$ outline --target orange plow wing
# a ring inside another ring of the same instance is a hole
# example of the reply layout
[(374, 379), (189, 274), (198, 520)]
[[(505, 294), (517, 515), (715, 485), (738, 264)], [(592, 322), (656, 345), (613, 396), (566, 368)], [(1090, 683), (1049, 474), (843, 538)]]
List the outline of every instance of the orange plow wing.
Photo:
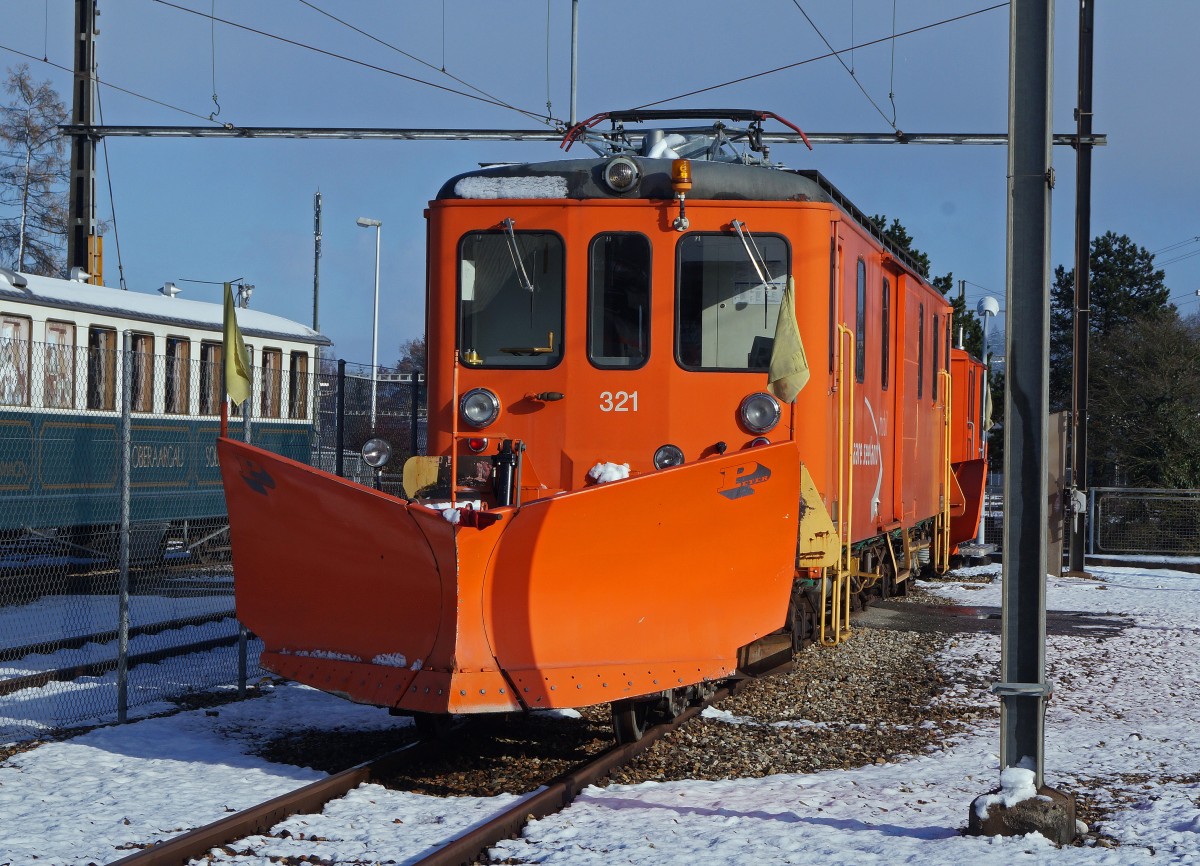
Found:
[(220, 440), (220, 454), (231, 524), (239, 618), (265, 641), (264, 668), (358, 701), (430, 712), (477, 712), (589, 705), (720, 677), (736, 670), (738, 648), (782, 626), (793, 578), (798, 520), (800, 465), (794, 445), (765, 447), (489, 512), (495, 521), (483, 528), (449, 524), (439, 513), (235, 441)]

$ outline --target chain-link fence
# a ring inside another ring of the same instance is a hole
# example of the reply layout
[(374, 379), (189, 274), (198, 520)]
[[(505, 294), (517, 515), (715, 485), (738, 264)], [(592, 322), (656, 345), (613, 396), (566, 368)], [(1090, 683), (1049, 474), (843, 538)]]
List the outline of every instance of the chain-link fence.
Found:
[[(224, 373), (218, 344), (203, 343), (199, 358), (189, 356), (195, 342), (166, 340), (166, 355), (156, 355), (133, 333), (122, 348), (113, 340), (77, 347), (0, 338), (0, 742), (48, 730), (156, 711), (183, 695), (256, 677), (259, 646), (236, 622), (227, 520), (216, 452)], [(307, 353), (262, 349), (256, 354), (251, 397), (229, 420), (228, 435), (369, 484), (375, 481), (358, 450), (372, 434), (390, 439), (396, 480), (406, 455), (424, 450), (424, 376), (382, 370), (372, 385), (370, 367), (329, 362), (326, 375), (311, 376)]]
[[(399, 491), (403, 464), (407, 457), (426, 452), (427, 421), (425, 376), (421, 373), (377, 368), (372, 380), (372, 366), (337, 361), (325, 364), (318, 382), (319, 433), (314, 464), (327, 471), (368, 484), (380, 483), (381, 489)], [(373, 470), (362, 459), (361, 448), (371, 438), (382, 438), (391, 445), (394, 454), (376, 480)]]
[(1129, 488), (1092, 488), (1089, 498), (1089, 552), (1099, 555), (1108, 554), (1169, 556), (1200, 556), (1200, 490), (1137, 489)]

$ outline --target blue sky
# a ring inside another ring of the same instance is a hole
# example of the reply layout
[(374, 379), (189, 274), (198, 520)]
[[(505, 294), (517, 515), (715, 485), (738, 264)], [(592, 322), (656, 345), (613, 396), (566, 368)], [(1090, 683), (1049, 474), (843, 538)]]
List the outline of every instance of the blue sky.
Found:
[[(560, 152), (555, 144), (261, 141), (112, 138), (106, 147), (125, 277), (131, 290), (154, 291), (166, 280), (243, 278), (256, 286), (252, 307), (311, 323), (313, 282), (312, 201), (316, 189), (325, 196), (320, 323), (345, 359), (369, 362), (375, 233), (354, 224), (359, 215), (382, 220), (379, 360), (394, 360), (401, 342), (423, 333), (424, 207), (446, 178), (484, 162), (553, 160)], [(100, 0), (99, 77), (171, 108), (103, 87), (103, 119), (110, 124), (203, 125), (220, 104), (219, 120), (244, 125), (536, 128), (521, 114), (228, 26), (149, 0)], [(1200, 137), (1194, 40), (1200, 29), (1200, 4), (1190, 0), (1097, 3), (1094, 128), (1110, 139), (1094, 156), (1092, 236), (1113, 229), (1153, 252), (1182, 243), (1158, 256), (1174, 298), (1185, 313), (1196, 312), (1200, 273), (1200, 179), (1193, 150)], [(820, 33), (837, 49), (886, 37), (904, 31), (987, 8), (991, 0), (767, 0), (679, 3), (581, 2), (578, 115), (637, 106), (828, 52)], [(522, 109), (566, 119), (569, 113), (570, 3), (566, 0), (393, 3), (376, 0), (177, 0), (178, 4), (442, 86), (467, 90), (445, 72)], [(855, 78), (831, 58), (666, 105), (765, 108), (811, 131), (888, 132), (890, 118), (905, 132), (1004, 132), (1007, 124), (1008, 7), (1003, 7), (896, 39), (843, 55)], [(772, 154), (793, 167), (819, 168), (864, 211), (900, 218), (939, 273), (966, 280), (970, 306), (988, 290), (1005, 302), (1005, 148), (818, 145), (816, 151), (778, 146)], [(30, 61), (0, 47), (0, 70), (28, 61), (34, 74), (69, 94), (71, 76), (39, 60), (72, 66), (73, 4), (71, 0), (7, 0), (0, 8), (0, 45), (36, 55)], [(1056, 3), (1055, 132), (1075, 131), (1077, 5), (1066, 0)], [(1075, 154), (1056, 147), (1052, 263), (1072, 266)], [(313, 5), (430, 64), (424, 65), (320, 14)], [(116, 245), (110, 232), (106, 242), (106, 284), (118, 285)], [(219, 287), (183, 283), (188, 297), (219, 301)], [(100, 217), (113, 218), (101, 154)]]

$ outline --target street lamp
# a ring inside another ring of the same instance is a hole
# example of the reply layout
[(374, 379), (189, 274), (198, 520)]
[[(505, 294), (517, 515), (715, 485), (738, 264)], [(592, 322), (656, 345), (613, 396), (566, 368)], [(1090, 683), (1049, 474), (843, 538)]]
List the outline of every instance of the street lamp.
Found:
[(375, 277), (372, 334), (370, 428), (374, 434), (376, 426), (377, 382), (377, 332), (379, 293), (380, 263), (380, 232), (382, 224), (379, 220), (363, 217), (359, 217), (356, 221), (360, 227), (375, 228), (376, 236)]
[[(984, 375), (983, 386), (985, 390), (983, 397), (985, 401), (990, 400), (990, 355), (988, 351), (988, 334), (990, 318), (998, 314), (1000, 309), (998, 301), (993, 296), (985, 296), (978, 301), (977, 312), (983, 319), (982, 360), (984, 364)], [(986, 521), (985, 516), (982, 512), (978, 530), (977, 543), (981, 545), (985, 544), (985, 533)], [(988, 432), (986, 428), (981, 431), (981, 444), (985, 447), (988, 440)], [(981, 423), (986, 423), (987, 419), (981, 419)], [(985, 466), (985, 479), (987, 470)]]

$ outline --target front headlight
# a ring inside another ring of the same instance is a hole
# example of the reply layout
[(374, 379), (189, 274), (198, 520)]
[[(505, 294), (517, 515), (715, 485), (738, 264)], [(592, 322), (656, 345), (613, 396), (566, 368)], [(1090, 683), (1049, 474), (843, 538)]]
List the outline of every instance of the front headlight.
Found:
[(781, 416), (781, 409), (779, 404), (772, 395), (763, 392), (759, 392), (750, 395), (742, 400), (738, 410), (739, 419), (746, 428), (754, 433), (766, 433), (773, 429), (779, 421)]
[(387, 464), (393, 453), (391, 444), (382, 438), (372, 438), (363, 445), (361, 451), (363, 460), (373, 469), (381, 468)]
[(680, 465), (684, 463), (684, 456), (682, 450), (673, 444), (665, 444), (657, 449), (653, 457), (653, 462), (656, 468), (661, 470), (666, 468)]
[(501, 406), (499, 400), (495, 394), (486, 388), (475, 388), (464, 394), (460, 400), (460, 415), (467, 424), (479, 428), (487, 427), (495, 421), (499, 414)]

